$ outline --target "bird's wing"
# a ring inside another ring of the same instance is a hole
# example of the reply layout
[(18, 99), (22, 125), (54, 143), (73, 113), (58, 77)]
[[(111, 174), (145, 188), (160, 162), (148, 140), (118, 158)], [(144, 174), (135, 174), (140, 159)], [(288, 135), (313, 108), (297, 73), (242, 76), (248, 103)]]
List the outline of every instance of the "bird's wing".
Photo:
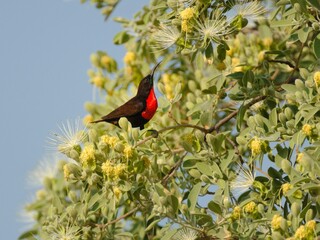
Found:
[(133, 116), (139, 114), (143, 111), (145, 107), (145, 103), (144, 101), (140, 101), (135, 97), (133, 98), (124, 104), (114, 110), (105, 116), (104, 115), (101, 119), (105, 121), (110, 121), (117, 120), (122, 117), (126, 117)]

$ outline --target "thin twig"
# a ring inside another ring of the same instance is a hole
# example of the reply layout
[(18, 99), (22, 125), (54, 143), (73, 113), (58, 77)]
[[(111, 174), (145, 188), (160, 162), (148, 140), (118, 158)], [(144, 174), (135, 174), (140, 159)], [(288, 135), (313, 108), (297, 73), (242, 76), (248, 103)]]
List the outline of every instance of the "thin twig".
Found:
[[(214, 131), (218, 131), (220, 127), (226, 123), (231, 119), (237, 115), (239, 111), (239, 109), (236, 110), (232, 112), (228, 115), (219, 121), (217, 124), (210, 128), (206, 130), (206, 133), (210, 133)], [(249, 107), (260, 101), (264, 100), (267, 97), (265, 96), (258, 96), (251, 101), (245, 105), (245, 107)]]
[(187, 152), (185, 152), (183, 156), (181, 158), (170, 170), (167, 174), (167, 175), (164, 176), (161, 182), (161, 184), (165, 186), (167, 183), (169, 179), (170, 178), (174, 175), (176, 171), (180, 166), (182, 163), (184, 158), (187, 154)]
[(267, 173), (260, 168), (255, 166), (254, 165), (254, 169), (261, 173), (262, 174), (270, 180), (272, 179)]
[(237, 145), (231, 138), (227, 137), (226, 138), (230, 144), (234, 147), (235, 152), (238, 156), (241, 163), (242, 163), (243, 165), (244, 161), (241, 155)]
[(137, 211), (138, 209), (139, 211), (140, 206), (138, 206), (128, 212), (115, 219), (111, 221), (106, 223), (107, 224), (96, 224), (96, 226), (100, 228), (104, 228), (110, 225), (114, 224), (127, 217), (131, 215)]
[(171, 126), (167, 127), (162, 129), (158, 131), (158, 133), (162, 133), (169, 130), (181, 128), (193, 128), (199, 130), (203, 132), (206, 132), (207, 130), (206, 128), (191, 124), (179, 124), (181, 125)]

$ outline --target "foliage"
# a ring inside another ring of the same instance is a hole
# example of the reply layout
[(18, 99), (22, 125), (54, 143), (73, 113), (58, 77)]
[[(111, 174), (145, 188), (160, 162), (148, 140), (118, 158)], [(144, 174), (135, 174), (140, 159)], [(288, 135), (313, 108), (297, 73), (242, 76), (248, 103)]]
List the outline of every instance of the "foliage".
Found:
[[(91, 56), (93, 69), (89, 70), (90, 83), (99, 91), (103, 103), (86, 102), (85, 107), (89, 114), (84, 119), (88, 129), (74, 132), (62, 127), (62, 133), (54, 135), (56, 144), (65, 157), (54, 177), (45, 178), (43, 188), (37, 192), (35, 200), (26, 206), (26, 210), (34, 213), (35, 224), (33, 228), (22, 235), (20, 239), (32, 239), (36, 236), (42, 239), (275, 239), (313, 239), (320, 234), (319, 214), (320, 210), (320, 83), (319, 60), (320, 56), (319, 3), (315, 0), (248, 1), (242, 0), (219, 1), (199, 0), (153, 0), (130, 20), (123, 18), (114, 19), (123, 25), (123, 30), (114, 37), (114, 44), (124, 45), (127, 50), (123, 69), (119, 69), (116, 61), (105, 52), (99, 51)], [(159, 109), (145, 130), (133, 129), (125, 118), (120, 120), (121, 129), (106, 123), (93, 124), (89, 122), (109, 112), (133, 96), (142, 77), (150, 72), (150, 66), (161, 60), (161, 76), (158, 82)], [(116, 6), (118, 1), (98, 0), (96, 6), (110, 9)]]

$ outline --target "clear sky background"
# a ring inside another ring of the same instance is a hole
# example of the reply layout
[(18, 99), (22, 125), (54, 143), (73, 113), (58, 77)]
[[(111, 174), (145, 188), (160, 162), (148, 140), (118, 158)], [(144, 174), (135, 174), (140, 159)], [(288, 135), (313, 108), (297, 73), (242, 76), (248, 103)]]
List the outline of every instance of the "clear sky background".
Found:
[[(84, 102), (92, 100), (92, 88), (88, 82), (87, 71), (91, 66), (89, 59), (90, 54), (98, 50), (106, 51), (121, 62), (125, 52), (123, 48), (112, 45), (113, 36), (120, 30), (120, 25), (111, 21), (105, 22), (99, 11), (89, 4), (80, 4), (80, 0), (27, 0), (12, 1), (8, 0), (1, 3), (0, 12), (0, 84), (0, 108), (1, 112), (0, 123), (0, 152), (0, 185), (1, 189), (0, 204), (0, 239), (16, 239), (25, 228), (25, 224), (21, 220), (19, 214), (24, 204), (31, 200), (35, 190), (28, 187), (27, 178), (28, 174), (46, 154), (46, 141), (50, 131), (57, 131), (57, 125), (69, 119), (73, 119), (86, 114), (83, 107)], [(123, 16), (130, 18), (149, 0), (123, 0), (119, 5), (113, 16)]]

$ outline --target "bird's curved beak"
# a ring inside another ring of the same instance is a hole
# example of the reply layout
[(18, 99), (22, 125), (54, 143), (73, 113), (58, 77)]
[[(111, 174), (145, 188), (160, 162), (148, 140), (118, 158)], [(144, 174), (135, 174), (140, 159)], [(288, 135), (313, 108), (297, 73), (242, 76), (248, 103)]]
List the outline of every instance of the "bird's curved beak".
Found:
[(160, 61), (160, 62), (156, 64), (152, 70), (150, 76), (151, 74), (151, 78), (153, 78), (153, 76), (155, 72), (155, 71), (159, 65), (160, 65), (162, 61)]

